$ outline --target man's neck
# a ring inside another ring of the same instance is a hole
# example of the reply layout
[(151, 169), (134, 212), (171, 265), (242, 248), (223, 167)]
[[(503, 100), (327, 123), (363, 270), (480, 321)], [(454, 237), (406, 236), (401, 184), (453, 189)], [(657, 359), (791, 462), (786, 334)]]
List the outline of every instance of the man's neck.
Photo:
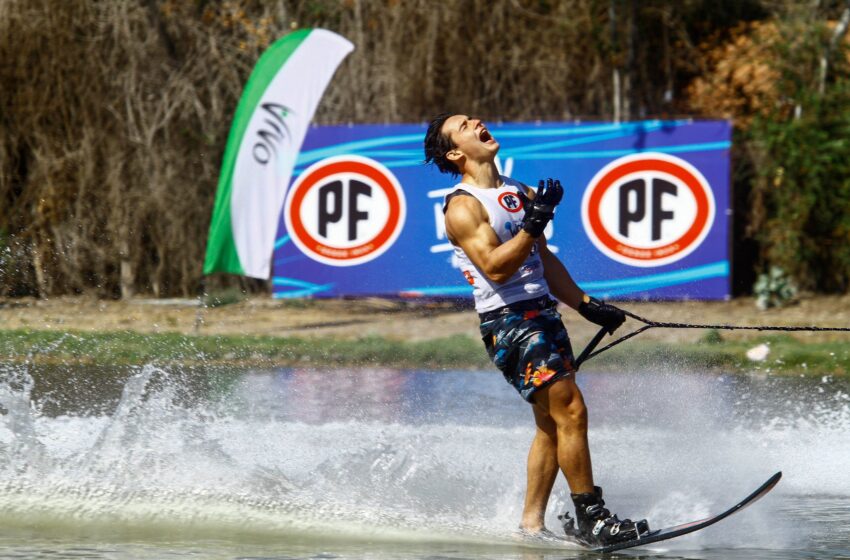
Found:
[(495, 164), (493, 161), (477, 163), (467, 162), (462, 177), (462, 182), (468, 184), (481, 188), (498, 188), (501, 184), (501, 179)]

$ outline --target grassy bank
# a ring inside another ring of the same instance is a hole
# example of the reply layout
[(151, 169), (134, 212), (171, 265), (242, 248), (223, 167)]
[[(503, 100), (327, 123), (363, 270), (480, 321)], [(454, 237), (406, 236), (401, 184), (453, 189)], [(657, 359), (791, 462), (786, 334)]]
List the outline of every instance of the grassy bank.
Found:
[[(634, 370), (661, 366), (668, 369), (697, 370), (707, 369), (743, 373), (757, 372), (784, 375), (835, 375), (842, 376), (850, 374), (850, 346), (844, 342), (803, 342), (788, 336), (767, 336), (745, 341), (724, 341), (714, 333), (709, 333), (702, 341), (695, 343), (678, 343), (629, 341), (620, 346), (598, 356), (588, 363), (588, 368), (603, 369), (622, 367)], [(748, 350), (760, 344), (768, 344), (769, 354), (764, 361), (751, 361), (746, 355)]]
[(473, 340), (466, 337), (456, 337), (418, 342), (403, 341), (374, 337), (356, 339), (279, 337), (252, 335), (187, 335), (176, 333), (141, 333), (122, 331), (103, 333), (30, 330), (0, 330), (0, 360), (49, 363), (136, 365), (149, 363), (214, 364), (228, 364), (252, 366), (374, 366), (440, 368), (451, 367), (475, 368), (487, 366), (486, 357)]
[[(135, 365), (150, 363), (169, 364), (226, 364), (264, 367), (281, 366), (311, 367), (360, 366), (441, 369), (446, 368), (492, 368), (479, 341), (467, 336), (462, 336), (422, 341), (403, 341), (377, 337), (354, 339), (219, 335), (196, 336), (173, 333), (146, 334), (123, 331), (103, 333), (61, 332), (37, 330), (0, 330), (0, 361), (45, 363)], [(702, 341), (694, 343), (675, 343), (637, 340), (629, 341), (589, 361), (585, 370), (637, 370), (661, 367), (688, 370), (712, 369), (743, 372), (758, 371), (780, 374), (845, 375), (850, 371), (850, 347), (844, 342), (801, 342), (789, 336), (776, 336), (746, 341), (724, 341), (715, 333), (709, 333)], [(746, 351), (759, 343), (769, 344), (770, 352), (765, 362), (752, 362), (746, 358)]]

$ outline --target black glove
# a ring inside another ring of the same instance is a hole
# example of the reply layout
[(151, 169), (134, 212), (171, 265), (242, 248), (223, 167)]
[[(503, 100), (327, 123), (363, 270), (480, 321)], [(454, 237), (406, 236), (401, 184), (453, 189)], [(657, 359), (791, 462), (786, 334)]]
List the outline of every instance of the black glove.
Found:
[(624, 313), (621, 309), (584, 294), (584, 298), (577, 311), (587, 320), (607, 329), (608, 334), (612, 334), (618, 327), (622, 325), (626, 318)]
[(530, 200), (526, 196), (522, 195), (523, 201), (525, 208), (525, 215), (523, 220), (522, 229), (535, 238), (540, 237), (549, 221), (553, 218), (555, 208), (560, 202), (563, 195), (563, 189), (559, 180), (554, 180), (550, 178), (545, 181), (540, 180), (538, 189), (534, 200)]

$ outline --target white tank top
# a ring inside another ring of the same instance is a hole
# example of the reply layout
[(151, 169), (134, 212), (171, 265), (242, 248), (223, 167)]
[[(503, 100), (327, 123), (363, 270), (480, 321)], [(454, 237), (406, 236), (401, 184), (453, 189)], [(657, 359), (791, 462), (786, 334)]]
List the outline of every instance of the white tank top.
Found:
[[(515, 302), (542, 297), (550, 292), (544, 277), (542, 262), (535, 242), (531, 253), (521, 266), (505, 283), (499, 284), (488, 279), (471, 261), (459, 246), (454, 245), (454, 253), (460, 269), (468, 282), (472, 285), (476, 311), (481, 314)], [(448, 198), (459, 191), (463, 191), (475, 197), (484, 207), (489, 217), (489, 223), (502, 243), (509, 241), (520, 231), (525, 212), (518, 191), (527, 192), (525, 187), (519, 182), (501, 175), (503, 186), (496, 188), (482, 188), (459, 182), (444, 200), (443, 209), (444, 215), (447, 208)]]

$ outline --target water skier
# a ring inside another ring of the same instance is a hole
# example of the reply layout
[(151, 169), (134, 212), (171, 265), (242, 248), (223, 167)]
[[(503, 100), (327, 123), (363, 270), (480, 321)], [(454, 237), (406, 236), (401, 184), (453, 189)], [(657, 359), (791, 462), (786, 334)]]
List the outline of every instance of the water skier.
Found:
[(544, 516), (558, 468), (565, 474), (576, 510), (577, 536), (590, 544), (605, 544), (633, 539), (649, 530), (646, 521), (620, 520), (605, 508), (601, 488), (594, 485), (587, 435), (587, 409), (575, 380), (572, 347), (552, 296), (579, 312), (584, 318), (613, 332), (626, 320), (622, 310), (588, 296), (575, 284), (563, 263), (548, 249), (543, 233), (564, 193), (558, 180), (541, 181), (536, 193), (518, 181), (499, 175), (494, 161), (500, 145), (480, 120), (459, 114), (442, 114), (430, 122), (424, 142), (426, 161), (461, 179), (444, 201), (445, 228), (463, 275), (473, 287), (475, 306), (481, 320), (480, 331), (489, 356), (511, 385), (531, 404), (537, 429), (528, 456), (526, 498), (520, 528), (523, 533), (545, 536)]

